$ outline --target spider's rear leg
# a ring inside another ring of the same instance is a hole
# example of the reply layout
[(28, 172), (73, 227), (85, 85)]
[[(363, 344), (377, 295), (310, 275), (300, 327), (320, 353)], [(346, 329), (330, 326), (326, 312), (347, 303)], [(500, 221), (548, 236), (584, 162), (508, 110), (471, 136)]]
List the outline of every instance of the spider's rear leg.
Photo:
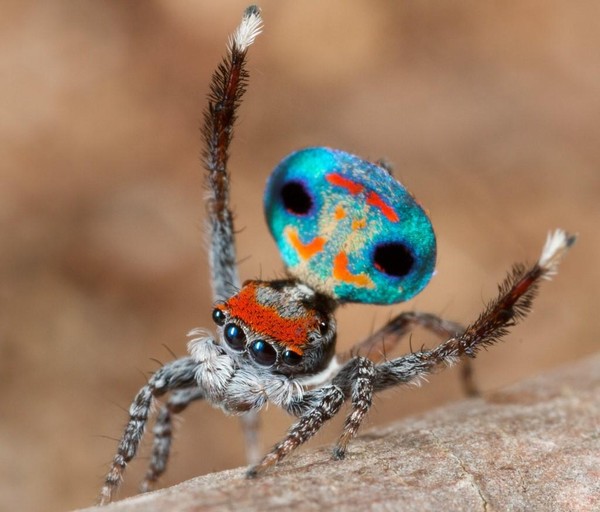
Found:
[(508, 330), (524, 318), (530, 310), (541, 281), (550, 278), (556, 274), (560, 261), (575, 241), (576, 237), (558, 229), (549, 235), (538, 262), (530, 267), (516, 264), (500, 286), (497, 297), (491, 301), (477, 319), (465, 329), (463, 333), (453, 336), (433, 349), (420, 351), (377, 365), (375, 369), (375, 390), (379, 391), (399, 384), (403, 384), (425, 376), (445, 365), (451, 365), (459, 358), (465, 356), (474, 357), (479, 350), (499, 342), (507, 334)]
[[(446, 320), (434, 314), (416, 311), (401, 312), (380, 329), (364, 340), (355, 345), (341, 356), (341, 360), (345, 361), (355, 356), (362, 356), (367, 357), (377, 362), (377, 358), (386, 359), (386, 354), (393, 351), (405, 335), (415, 326), (422, 327), (444, 339), (460, 335), (465, 331), (465, 327), (458, 323)], [(460, 378), (463, 391), (467, 396), (476, 396), (480, 394), (473, 377), (473, 364), (469, 356), (462, 358)]]
[(168, 363), (154, 373), (145, 386), (139, 391), (129, 409), (130, 417), (117, 449), (117, 453), (114, 457), (100, 494), (99, 503), (103, 505), (110, 502), (121, 483), (123, 474), (128, 463), (135, 457), (147, 423), (154, 397), (160, 396), (171, 390), (192, 387), (195, 382), (195, 373), (197, 365), (189, 356)]
[(293, 403), (287, 407), (288, 412), (299, 416), (299, 420), (291, 427), (283, 440), (274, 446), (270, 452), (264, 457), (260, 463), (249, 468), (246, 474), (247, 478), (253, 478), (277, 463), (292, 451), (308, 440), (330, 419), (339, 411), (346, 398), (342, 390), (338, 386), (331, 385), (306, 393), (301, 401)]
[(153, 431), (154, 436), (151, 460), (147, 471), (145, 477), (140, 486), (140, 492), (146, 492), (151, 491), (155, 483), (164, 472), (169, 458), (172, 441), (173, 429), (173, 415), (180, 413), (187, 408), (190, 403), (204, 398), (204, 394), (200, 388), (196, 387), (188, 388), (175, 391), (169, 398), (165, 405), (162, 406), (157, 416)]
[(375, 374), (373, 362), (363, 357), (357, 357), (346, 364), (346, 365), (334, 379), (333, 384), (338, 386), (351, 396), (352, 405), (351, 412), (347, 415), (341, 435), (333, 450), (333, 458), (338, 459), (344, 459), (348, 442), (357, 434), (359, 428), (367, 414), (372, 404), (373, 388), (374, 378)]

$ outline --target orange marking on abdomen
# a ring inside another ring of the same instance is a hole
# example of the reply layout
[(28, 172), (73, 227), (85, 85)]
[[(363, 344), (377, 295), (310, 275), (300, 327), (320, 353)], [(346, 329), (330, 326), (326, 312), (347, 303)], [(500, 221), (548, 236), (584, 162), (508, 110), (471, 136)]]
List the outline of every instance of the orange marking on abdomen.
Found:
[(333, 276), (338, 280), (354, 284), (361, 287), (366, 287), (372, 284), (371, 279), (365, 274), (352, 274), (348, 268), (348, 257), (346, 253), (342, 251), (335, 256), (333, 264)]
[(371, 205), (379, 209), (387, 219), (394, 223), (399, 221), (399, 218), (396, 212), (386, 203), (383, 200), (375, 191), (369, 191), (367, 198), (367, 204)]
[(364, 219), (356, 219), (352, 221), (352, 230), (356, 230), (363, 229), (366, 227), (366, 219), (362, 218)]
[(303, 243), (300, 239), (297, 230), (289, 226), (286, 230), (289, 241), (302, 259), (307, 260), (316, 254), (322, 251), (322, 250), (327, 240), (323, 237), (316, 237), (308, 243)]
[(346, 216), (346, 212), (342, 205), (337, 204), (334, 214), (334, 216), (336, 220), (340, 220), (344, 218)]
[(361, 193), (364, 189), (363, 185), (336, 173), (333, 173), (326, 175), (327, 181), (333, 185), (338, 186), (344, 188), (354, 195)]

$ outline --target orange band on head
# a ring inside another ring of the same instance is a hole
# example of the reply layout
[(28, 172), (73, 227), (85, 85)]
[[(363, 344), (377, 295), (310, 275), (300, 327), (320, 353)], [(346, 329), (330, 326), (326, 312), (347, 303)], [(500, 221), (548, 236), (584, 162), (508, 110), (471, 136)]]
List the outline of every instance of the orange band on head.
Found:
[(334, 259), (333, 266), (333, 276), (338, 280), (354, 284), (361, 287), (366, 287), (373, 284), (370, 278), (365, 274), (352, 274), (348, 268), (348, 257), (346, 253), (342, 251), (343, 252), (338, 253)]
[(230, 298), (224, 305), (224, 309), (228, 310), (231, 316), (240, 320), (255, 332), (265, 335), (290, 348), (300, 355), (303, 355), (303, 347), (307, 344), (309, 332), (317, 328), (315, 315), (305, 315), (292, 318), (283, 318), (274, 307), (264, 305), (257, 302), (256, 296), (257, 284), (251, 283), (242, 288), (238, 294)]
[(394, 223), (399, 221), (399, 218), (396, 212), (386, 203), (383, 200), (375, 191), (369, 191), (366, 202), (371, 205), (379, 209), (387, 219)]

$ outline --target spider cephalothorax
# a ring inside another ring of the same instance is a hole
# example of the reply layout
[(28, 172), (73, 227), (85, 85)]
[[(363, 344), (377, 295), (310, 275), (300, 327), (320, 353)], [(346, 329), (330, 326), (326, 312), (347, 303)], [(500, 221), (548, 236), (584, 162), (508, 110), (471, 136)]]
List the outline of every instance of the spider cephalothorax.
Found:
[(336, 326), (333, 314), (335, 302), (325, 296), (294, 280), (273, 281), (247, 281), (240, 291), (225, 302), (217, 304), (213, 312), (213, 319), (218, 327), (217, 335), (221, 343), (232, 356), (240, 356), (261, 368), (268, 369), (272, 372), (292, 377), (311, 376), (324, 370), (331, 361), (335, 352)]
[[(334, 312), (338, 304), (348, 302), (390, 304), (407, 300), (421, 291), (433, 275), (436, 257), (435, 236), (428, 216), (410, 193), (390, 175), (389, 168), (334, 149), (315, 147), (292, 153), (274, 169), (264, 194), (267, 222), (280, 250), (289, 278), (284, 280), (238, 282), (233, 223), (229, 202), (228, 151), (237, 110), (248, 79), (245, 64), (246, 52), (262, 28), (259, 9), (250, 6), (229, 43), (228, 54), (213, 76), (204, 128), (208, 197), (209, 250), (216, 333), (194, 329), (188, 356), (163, 365), (137, 394), (129, 410), (130, 417), (102, 489), (100, 503), (109, 503), (120, 483), (126, 466), (137, 453), (155, 398), (171, 393), (156, 418), (152, 456), (142, 489), (147, 491), (165, 470), (170, 451), (173, 415), (183, 411), (191, 402), (202, 399), (230, 414), (243, 414), (246, 419), (270, 401), (298, 418), (283, 439), (246, 474), (254, 478), (313, 436), (348, 401), (350, 409), (332, 456), (341, 459), (368, 412), (375, 392), (415, 381), (443, 367), (476, 355), (479, 350), (497, 342), (529, 311), (540, 281), (555, 275), (559, 262), (576, 238), (560, 230), (550, 234), (538, 262), (530, 266), (516, 265), (500, 286), (498, 294), (467, 328), (433, 315), (414, 311), (401, 313), (341, 357), (335, 356), (336, 330)], [(419, 325), (446, 339), (433, 349), (422, 349), (397, 358), (376, 362), (360, 355), (387, 353), (413, 325)], [(246, 427), (247, 439), (254, 439), (253, 430)]]

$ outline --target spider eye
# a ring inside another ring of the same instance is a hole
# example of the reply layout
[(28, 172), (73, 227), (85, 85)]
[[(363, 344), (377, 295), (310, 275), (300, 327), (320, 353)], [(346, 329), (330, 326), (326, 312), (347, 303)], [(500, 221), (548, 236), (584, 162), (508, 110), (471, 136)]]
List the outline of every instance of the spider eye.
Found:
[(307, 191), (303, 183), (296, 181), (290, 181), (283, 186), (281, 190), (281, 198), (284, 206), (288, 212), (298, 215), (306, 215), (311, 209), (313, 204), (313, 200)]
[(319, 332), (321, 336), (324, 336), (327, 332), (328, 327), (328, 323), (324, 320), (323, 319), (319, 321), (318, 326)]
[(407, 246), (402, 243), (394, 242), (378, 245), (375, 249), (373, 257), (373, 262), (376, 269), (392, 277), (402, 277), (408, 274), (414, 266), (414, 258)]
[(235, 324), (231, 323), (225, 326), (224, 331), (224, 336), (229, 346), (233, 349), (237, 351), (244, 351), (245, 345), (246, 337), (241, 327)]
[(283, 360), (286, 364), (291, 365), (296, 365), (300, 363), (302, 358), (302, 356), (290, 350), (285, 350), (283, 354)]
[(250, 346), (250, 352), (257, 363), (264, 366), (270, 366), (274, 364), (277, 358), (277, 353), (273, 346), (263, 340), (255, 340)]
[(219, 308), (215, 308), (212, 313), (212, 318), (215, 324), (219, 326), (223, 326), (225, 322), (226, 318), (226, 316), (224, 312), (220, 309)]

